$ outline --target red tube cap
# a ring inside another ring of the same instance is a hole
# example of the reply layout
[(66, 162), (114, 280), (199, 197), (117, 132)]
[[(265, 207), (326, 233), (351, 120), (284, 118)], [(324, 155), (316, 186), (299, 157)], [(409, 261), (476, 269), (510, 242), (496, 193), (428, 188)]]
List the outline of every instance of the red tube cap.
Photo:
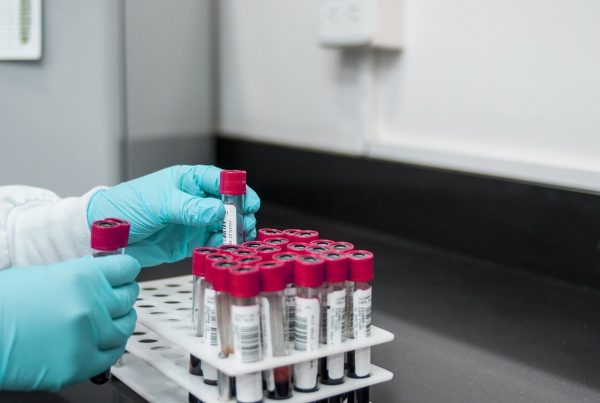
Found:
[(205, 261), (205, 272), (204, 274), (206, 281), (212, 284), (213, 280), (213, 265), (216, 263), (226, 261), (231, 261), (234, 259), (230, 255), (222, 253), (213, 253), (215, 254), (210, 254), (206, 256)]
[(264, 261), (271, 260), (273, 255), (282, 252), (282, 250), (279, 246), (266, 245), (255, 249), (257, 255), (261, 257)]
[(294, 234), (300, 231), (303, 231), (300, 229), (287, 229), (282, 232), (282, 236), (290, 240), (290, 242), (295, 242), (295, 238), (293, 238)]
[(230, 293), (232, 297), (241, 298), (251, 298), (257, 296), (260, 291), (260, 274), (258, 268), (242, 265), (241, 266), (230, 270)]
[(315, 240), (319, 239), (319, 234), (317, 231), (313, 230), (302, 230), (293, 234), (293, 238), (294, 238), (293, 242), (304, 242), (308, 243)]
[(343, 282), (347, 280), (348, 264), (348, 258), (346, 255), (336, 252), (326, 252), (321, 254), (321, 256), (325, 261), (325, 281), (332, 283), (337, 282)]
[(286, 284), (294, 284), (294, 261), (298, 258), (298, 254), (291, 252), (283, 252), (273, 255), (273, 260), (280, 262), (284, 264), (285, 272)]
[[(96, 250), (105, 251), (110, 251), (126, 247), (127, 245), (129, 230), (129, 222), (126, 225), (112, 220), (115, 219), (107, 219), (105, 220), (98, 220), (93, 222), (91, 228), (91, 248)], [(125, 231), (127, 231), (127, 237), (124, 236)], [(124, 220), (118, 220), (125, 222)]]
[(349, 266), (349, 273), (348, 280), (356, 282), (370, 282), (374, 277), (374, 266), (373, 261), (374, 257), (371, 252), (364, 250), (354, 250), (346, 253), (348, 258)]
[(263, 260), (260, 256), (256, 255), (253, 255), (249, 256), (242, 256), (235, 258), (235, 261), (243, 265), (248, 266), (252, 266), (259, 262), (263, 261)]
[(348, 251), (354, 250), (354, 246), (352, 243), (346, 242), (335, 242), (329, 245), (330, 250), (335, 251), (342, 253)]
[(242, 247), (246, 248), (247, 249), (255, 249), (259, 247), (267, 245), (264, 242), (260, 241), (248, 241), (243, 243), (242, 242)]
[(122, 245), (125, 245), (122, 247), (126, 247), (128, 243), (130, 228), (131, 227), (129, 222), (123, 219), (117, 218), (106, 218), (107, 221), (112, 221), (117, 223), (120, 227), (120, 241)]
[(264, 292), (274, 292), (283, 290), (286, 285), (286, 273), (284, 264), (281, 262), (273, 261), (264, 262), (258, 263), (256, 267), (258, 268), (261, 276), (261, 290)]
[(255, 256), (256, 254), (254, 250), (251, 250), (243, 248), (241, 249), (232, 251), (230, 254), (235, 258), (242, 257), (246, 257)]
[(228, 292), (230, 287), (229, 284), (230, 269), (237, 268), (240, 266), (239, 263), (232, 261), (224, 261), (220, 262), (217, 262), (212, 265), (212, 280), (213, 290), (221, 292)]
[(289, 252), (293, 252), (298, 254), (301, 255), (306, 254), (306, 249), (308, 246), (308, 244), (303, 242), (293, 242), (287, 244), (287, 249)]
[(309, 245), (314, 246), (329, 247), (328, 246), (336, 242), (326, 239), (316, 239), (318, 240), (311, 241), (309, 244)]
[(311, 245), (309, 244), (305, 250), (305, 254), (319, 255), (330, 250), (328, 247), (326, 247)]
[(297, 286), (302, 287), (316, 288), (321, 287), (324, 279), (324, 261), (320, 256), (304, 255), (295, 260), (294, 273), (295, 282)]
[(271, 228), (263, 228), (258, 230), (257, 235), (257, 239), (258, 241), (262, 241), (268, 238), (275, 237), (281, 237), (283, 232), (282, 230)]
[(220, 193), (226, 195), (242, 195), (246, 193), (246, 171), (238, 170), (223, 170), (220, 174)]
[(282, 249), (286, 249), (286, 245), (290, 242), (287, 238), (283, 237), (272, 237), (264, 239), (266, 240), (263, 241), (268, 245), (281, 247)]
[(193, 249), (192, 262), (192, 271), (193, 275), (199, 277), (204, 276), (205, 272), (205, 268), (206, 256), (209, 254), (213, 254), (218, 253), (218, 249), (210, 247), (201, 247)]
[(226, 244), (219, 246), (219, 250), (220, 250), (225, 253), (232, 254), (232, 252), (244, 249), (241, 245), (231, 244)]

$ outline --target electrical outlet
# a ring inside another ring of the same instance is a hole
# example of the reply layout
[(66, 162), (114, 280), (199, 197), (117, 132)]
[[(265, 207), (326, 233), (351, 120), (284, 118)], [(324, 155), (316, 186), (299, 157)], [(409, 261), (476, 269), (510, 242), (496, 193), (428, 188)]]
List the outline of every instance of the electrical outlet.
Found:
[(319, 7), (319, 40), (322, 45), (333, 47), (346, 47), (367, 46), (397, 49), (401, 48), (402, 8), (403, 0), (320, 0)]

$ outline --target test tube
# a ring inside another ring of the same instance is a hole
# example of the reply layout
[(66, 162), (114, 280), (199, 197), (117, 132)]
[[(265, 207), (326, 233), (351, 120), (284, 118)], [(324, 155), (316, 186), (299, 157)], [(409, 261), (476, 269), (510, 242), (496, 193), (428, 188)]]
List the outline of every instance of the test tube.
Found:
[[(345, 321), (346, 311), (346, 291), (345, 282), (347, 278), (347, 273), (348, 259), (345, 255), (335, 252), (326, 252), (321, 255), (325, 262), (325, 282), (323, 286), (322, 303), (323, 308), (321, 321), (322, 325), (321, 342), (330, 346), (334, 346), (342, 344), (346, 337)], [(332, 385), (344, 383), (344, 354), (340, 353), (324, 357), (321, 362), (321, 383)]]
[(242, 244), (245, 240), (244, 211), (244, 199), (246, 192), (246, 172), (238, 170), (223, 170), (220, 174), (220, 191), (225, 209), (225, 214), (223, 222), (223, 244)]
[(257, 240), (262, 241), (268, 238), (277, 237), (281, 237), (283, 233), (281, 230), (272, 228), (263, 228), (258, 230), (257, 236)]
[(294, 347), (295, 325), (295, 307), (296, 287), (294, 281), (294, 262), (298, 257), (297, 253), (289, 252), (283, 252), (273, 256), (273, 260), (284, 263), (286, 287), (284, 291), (286, 314), (288, 322), (288, 349), (290, 350)]
[(290, 240), (290, 242), (295, 242), (295, 240), (294, 235), (298, 232), (303, 230), (300, 229), (284, 229), (281, 235), (282, 236)]
[[(284, 356), (289, 354), (288, 345), (288, 328), (284, 294), (286, 283), (286, 272), (284, 263), (275, 261), (270, 261), (257, 264), (261, 277), (261, 316), (263, 348), (263, 355), (265, 359), (276, 356)], [(286, 399), (292, 396), (292, 389), (290, 365), (284, 366), (264, 371), (263, 376), (266, 384), (267, 396), (271, 399)]]
[[(295, 260), (295, 283), (297, 287), (296, 302), (295, 347), (297, 351), (312, 351), (318, 349), (319, 345), (320, 323), (320, 301), (324, 272), (324, 261), (320, 256), (305, 255)], [(300, 392), (311, 392), (318, 389), (318, 360), (314, 359), (294, 365), (294, 389)]]
[(241, 245), (233, 244), (224, 244), (220, 246), (219, 245), (219, 250), (225, 253), (233, 254), (233, 252), (242, 250), (244, 249)]
[[(127, 221), (115, 218), (106, 218), (108, 219), (93, 221), (91, 228), (91, 247), (93, 250), (93, 257), (96, 258), (105, 256), (123, 254), (127, 245), (129, 236), (130, 225)], [(89, 379), (91, 382), (98, 385), (106, 383), (111, 377), (111, 369), (109, 368), (103, 372)]]
[(296, 253), (300, 255), (306, 254), (306, 249), (308, 246), (308, 244), (303, 242), (292, 242), (287, 244), (287, 251)]
[(353, 250), (354, 250), (354, 246), (352, 243), (348, 242), (335, 242), (331, 244), (330, 243), (329, 248), (333, 251), (343, 253)]
[(271, 237), (273, 238), (268, 238), (263, 241), (268, 245), (273, 246), (277, 246), (281, 248), (284, 250), (286, 249), (286, 245), (290, 242), (287, 238), (281, 237)]
[(280, 247), (270, 245), (266, 245), (255, 249), (256, 254), (262, 258), (264, 262), (265, 261), (271, 260), (272, 256), (283, 251)]
[[(371, 314), (372, 292), (371, 283), (374, 277), (373, 253), (363, 250), (354, 250), (347, 253), (349, 267), (349, 273), (348, 278), (352, 285), (352, 310), (351, 337), (354, 339), (364, 339), (370, 337), (371, 333)], [(370, 376), (370, 348), (368, 347), (348, 352), (348, 376), (354, 378), (364, 378)], [(356, 390), (354, 394), (355, 403), (369, 403), (369, 387)]]
[[(233, 341), (236, 361), (243, 363), (252, 363), (262, 360), (261, 343), (260, 312), (259, 298), (260, 288), (260, 273), (255, 267), (241, 266), (230, 270), (230, 292), (232, 300), (231, 312), (233, 333)], [(262, 384), (262, 374), (258, 372), (236, 376), (236, 398), (238, 403), (254, 403), (263, 401)]]
[(241, 257), (237, 257), (236, 256), (235, 261), (243, 265), (250, 266), (251, 266), (263, 260), (260, 256), (256, 255), (251, 256)]
[(326, 239), (318, 239), (310, 242), (309, 245), (314, 246), (328, 247), (330, 245), (336, 242)]
[(235, 259), (242, 257), (256, 256), (256, 251), (243, 248), (239, 250), (235, 250), (230, 253)]
[[(234, 260), (231, 256), (223, 253), (215, 253), (206, 256), (205, 275), (206, 285), (204, 303), (204, 342), (213, 347), (218, 347), (219, 343), (219, 337), (217, 323), (216, 296), (216, 292), (213, 287), (213, 276), (214, 272), (213, 268), (215, 263)], [(203, 383), (214, 386), (218, 385), (218, 376), (217, 369), (203, 361), (202, 363)]]
[(266, 245), (264, 242), (256, 240), (252, 241), (247, 241), (242, 243), (242, 247), (246, 248), (247, 249), (253, 250)]
[(315, 240), (319, 239), (319, 235), (318, 231), (312, 230), (301, 230), (292, 234), (293, 241), (291, 242), (303, 242), (308, 243)]
[(320, 255), (323, 253), (328, 251), (329, 249), (326, 247), (314, 245), (310, 245), (310, 243), (305, 249), (305, 253), (308, 254), (316, 255)]
[[(212, 267), (213, 287), (216, 293), (217, 326), (219, 335), (220, 357), (225, 358), (233, 353), (233, 343), (231, 331), (231, 302), (229, 290), (229, 275), (230, 269), (239, 267), (239, 263), (232, 261), (215, 262)], [(226, 401), (230, 400), (232, 396), (231, 378), (221, 371), (218, 371), (218, 394), (219, 400)]]

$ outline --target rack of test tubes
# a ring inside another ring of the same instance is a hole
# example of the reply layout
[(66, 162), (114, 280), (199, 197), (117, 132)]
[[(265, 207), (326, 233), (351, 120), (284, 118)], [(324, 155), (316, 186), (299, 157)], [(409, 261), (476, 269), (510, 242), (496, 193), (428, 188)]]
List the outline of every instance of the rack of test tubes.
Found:
[(320, 239), (317, 231), (260, 229), (256, 241), (223, 245), (219, 248), (198, 248), (194, 250), (192, 275), (151, 281), (140, 283), (140, 293), (136, 306), (138, 325), (127, 345), (127, 351), (120, 364), (113, 367), (112, 373), (150, 402), (255, 402), (281, 400), (290, 402), (369, 403), (369, 387), (392, 379), (393, 373), (370, 363), (370, 348), (393, 340), (394, 335), (371, 324), (371, 283), (374, 271), (372, 252), (357, 249), (350, 243)]

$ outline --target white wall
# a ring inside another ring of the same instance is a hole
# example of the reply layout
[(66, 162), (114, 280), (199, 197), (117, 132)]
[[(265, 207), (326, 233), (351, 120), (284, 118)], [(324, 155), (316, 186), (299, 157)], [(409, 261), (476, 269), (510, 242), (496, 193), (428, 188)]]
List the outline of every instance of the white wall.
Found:
[(358, 52), (345, 52), (319, 48), (316, 36), (316, 1), (270, 0), (221, 0), (221, 75), (220, 128), (226, 134), (266, 141), (384, 158), (600, 191), (600, 53), (597, 40), (600, 36), (600, 3), (590, 0), (517, 1), (435, 0), (406, 0), (405, 30), (406, 46), (401, 54)]

